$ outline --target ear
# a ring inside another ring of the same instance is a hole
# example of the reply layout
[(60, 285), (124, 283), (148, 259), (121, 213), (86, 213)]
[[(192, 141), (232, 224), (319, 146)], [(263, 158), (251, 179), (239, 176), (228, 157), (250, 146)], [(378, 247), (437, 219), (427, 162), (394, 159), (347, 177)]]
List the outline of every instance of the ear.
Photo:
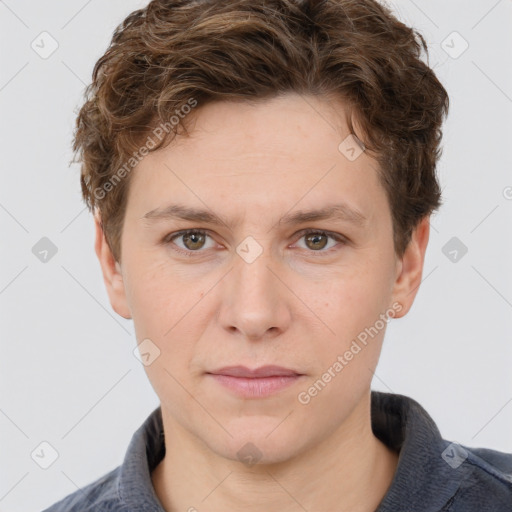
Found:
[(410, 310), (421, 282), (425, 255), (430, 233), (430, 216), (427, 216), (422, 219), (413, 232), (409, 243), (402, 258), (397, 261), (397, 274), (393, 289), (393, 302), (397, 302), (402, 305), (402, 309), (395, 314), (395, 318), (403, 317)]
[(106, 240), (100, 220), (99, 214), (95, 214), (95, 251), (100, 263), (104, 281), (111, 305), (115, 312), (125, 319), (130, 319), (132, 318), (126, 295), (124, 282), (120, 264), (116, 262), (109, 246)]

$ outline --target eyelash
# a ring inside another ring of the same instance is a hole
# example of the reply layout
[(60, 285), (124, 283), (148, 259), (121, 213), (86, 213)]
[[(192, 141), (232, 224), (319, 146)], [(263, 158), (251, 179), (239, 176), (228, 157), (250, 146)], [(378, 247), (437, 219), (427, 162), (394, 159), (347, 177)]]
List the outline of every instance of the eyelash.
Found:
[[(301, 235), (298, 240), (310, 234), (314, 234), (325, 235), (343, 245), (349, 241), (345, 237), (331, 232), (311, 228), (300, 231)], [(171, 244), (173, 240), (182, 236), (190, 234), (197, 234), (209, 236), (211, 237), (207, 231), (199, 229), (189, 229), (170, 234), (165, 236), (162, 242), (165, 245)], [(200, 250), (195, 251), (185, 250), (173, 244), (174, 245), (173, 250), (186, 256), (192, 256), (196, 253), (205, 252)], [(330, 254), (335, 248), (335, 246), (325, 251), (324, 250), (316, 251), (307, 251), (313, 253), (318, 253), (319, 257)]]

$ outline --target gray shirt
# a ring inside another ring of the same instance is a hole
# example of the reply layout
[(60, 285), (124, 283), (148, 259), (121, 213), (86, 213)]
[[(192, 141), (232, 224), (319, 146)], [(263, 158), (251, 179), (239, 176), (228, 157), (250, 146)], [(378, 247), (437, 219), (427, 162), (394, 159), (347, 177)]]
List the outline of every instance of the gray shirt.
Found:
[[(431, 417), (415, 400), (401, 395), (372, 391), (372, 428), (375, 435), (386, 445), (399, 452), (399, 462), (391, 485), (375, 512), (512, 512), (512, 454), (481, 448), (472, 448), (442, 439), (439, 431)], [(44, 512), (114, 512), (165, 512), (155, 493), (151, 479), (151, 472), (165, 456), (165, 446), (160, 407), (155, 409), (133, 436), (122, 464), (99, 479), (59, 501)], [(200, 503), (195, 507), (200, 511)]]

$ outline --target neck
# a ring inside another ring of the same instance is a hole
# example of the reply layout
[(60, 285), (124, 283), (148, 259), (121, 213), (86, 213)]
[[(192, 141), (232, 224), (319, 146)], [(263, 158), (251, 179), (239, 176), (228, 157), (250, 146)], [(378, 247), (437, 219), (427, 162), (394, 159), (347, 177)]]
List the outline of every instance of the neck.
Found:
[(151, 475), (156, 494), (167, 512), (182, 510), (213, 512), (229, 510), (295, 512), (307, 510), (321, 510), (343, 512), (374, 512), (391, 484), (398, 460), (398, 454), (392, 451), (373, 435), (370, 418), (370, 394), (365, 398), (341, 426), (319, 444), (287, 461), (273, 464), (256, 464), (249, 467), (239, 462), (220, 457), (205, 448), (203, 443), (162, 412), (166, 445), (166, 455)]

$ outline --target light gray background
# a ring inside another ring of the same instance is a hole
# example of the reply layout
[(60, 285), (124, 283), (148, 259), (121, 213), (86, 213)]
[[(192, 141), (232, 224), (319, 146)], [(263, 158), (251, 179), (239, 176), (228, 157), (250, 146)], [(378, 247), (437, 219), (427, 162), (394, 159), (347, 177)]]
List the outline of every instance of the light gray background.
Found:
[[(132, 322), (120, 318), (111, 309), (93, 248), (93, 222), (80, 197), (78, 165), (68, 167), (75, 112), (94, 65), (105, 50), (116, 26), (133, 10), (147, 3), (133, 0), (45, 2), (0, 0), (1, 61), (0, 66), (1, 150), (0, 229), (1, 394), (0, 403), (0, 511), (35, 512), (87, 484), (120, 464), (132, 434), (159, 403), (141, 365), (132, 352), (136, 345)], [(388, 3), (403, 21), (420, 29), (429, 43), (432, 65), (451, 96), (451, 111), (444, 129), (444, 151), (439, 168), (445, 204), (433, 219), (423, 283), (410, 314), (389, 324), (382, 356), (374, 380), (374, 389), (406, 394), (419, 401), (435, 419), (444, 437), (460, 443), (512, 452), (512, 335), (512, 199), (512, 31), (512, 1), (398, 0)], [(58, 459), (47, 469), (42, 469), (30, 456), (46, 440), (58, 451)], [(43, 264), (31, 251), (40, 238), (47, 237), (59, 248), (57, 254)], [(468, 253), (453, 263), (441, 250), (454, 235), (468, 247)], [(47, 31), (60, 45), (46, 60), (31, 48), (32, 40), (42, 48), (42, 31)], [(454, 58), (462, 43), (454, 31), (468, 42), (468, 50)]]

